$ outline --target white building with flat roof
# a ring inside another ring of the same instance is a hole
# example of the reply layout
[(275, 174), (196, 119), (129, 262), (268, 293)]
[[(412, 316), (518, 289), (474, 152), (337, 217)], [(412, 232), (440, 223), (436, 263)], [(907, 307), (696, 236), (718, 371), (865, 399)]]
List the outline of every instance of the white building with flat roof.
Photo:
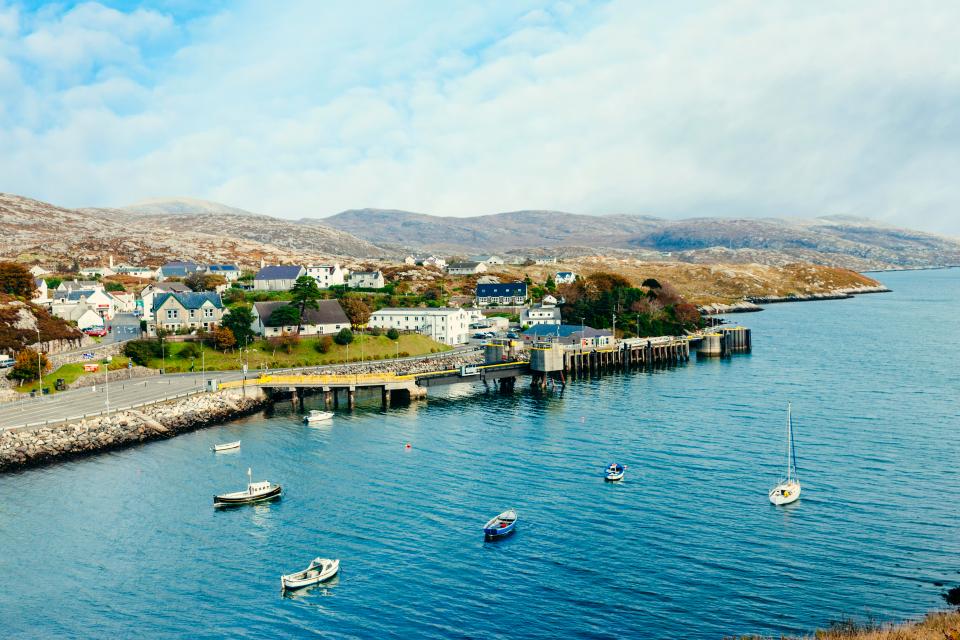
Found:
[(469, 337), (470, 313), (460, 308), (445, 308), (384, 308), (373, 313), (367, 323), (368, 327), (416, 332), (448, 345), (457, 345), (466, 343)]

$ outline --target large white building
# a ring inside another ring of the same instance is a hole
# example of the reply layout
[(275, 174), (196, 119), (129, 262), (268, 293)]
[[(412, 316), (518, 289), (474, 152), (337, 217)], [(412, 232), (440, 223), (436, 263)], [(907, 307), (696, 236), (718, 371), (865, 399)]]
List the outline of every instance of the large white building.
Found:
[(375, 271), (354, 271), (349, 274), (347, 282), (352, 288), (382, 289), (386, 285), (385, 280), (381, 271), (377, 270)]
[(306, 274), (314, 278), (319, 288), (324, 289), (331, 287), (345, 284), (344, 273), (339, 264), (333, 263), (334, 264), (312, 265), (306, 266)]
[(459, 308), (386, 308), (373, 312), (366, 326), (384, 329), (394, 329), (417, 332), (447, 345), (465, 344), (468, 340), (471, 317), (466, 310)]

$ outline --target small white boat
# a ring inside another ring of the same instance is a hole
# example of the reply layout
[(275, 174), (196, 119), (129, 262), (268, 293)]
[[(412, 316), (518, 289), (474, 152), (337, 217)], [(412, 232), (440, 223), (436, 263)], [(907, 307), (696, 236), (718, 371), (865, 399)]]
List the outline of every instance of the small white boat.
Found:
[(789, 504), (797, 500), (802, 492), (796, 468), (796, 460), (792, 426), (792, 407), (788, 403), (787, 430), (787, 465), (786, 478), (781, 480), (769, 493), (769, 498), (771, 503), (778, 506)]
[(307, 424), (312, 424), (331, 420), (334, 416), (333, 412), (317, 410), (311, 410), (304, 418), (304, 422)]
[(518, 517), (517, 513), (514, 509), (510, 509), (490, 519), (484, 526), (484, 534), (486, 540), (493, 540), (508, 536), (514, 532)]
[(215, 452), (225, 451), (240, 448), (241, 442), (239, 439), (238, 441), (226, 443), (218, 444), (214, 445), (211, 449)]
[(306, 569), (292, 574), (281, 576), (281, 584), (282, 590), (286, 590), (297, 589), (317, 584), (328, 580), (335, 576), (339, 570), (339, 559), (328, 559), (319, 557), (314, 559)]
[(268, 481), (252, 482), (252, 470), (248, 468), (248, 485), (247, 490), (223, 494), (215, 495), (213, 501), (215, 507), (224, 507), (256, 503), (275, 499), (282, 496), (282, 486)]

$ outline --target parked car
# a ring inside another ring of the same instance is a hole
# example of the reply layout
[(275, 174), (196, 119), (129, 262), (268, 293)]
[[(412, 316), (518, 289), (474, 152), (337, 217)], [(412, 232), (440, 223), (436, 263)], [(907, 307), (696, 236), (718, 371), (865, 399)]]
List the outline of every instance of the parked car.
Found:
[(510, 332), (506, 333), (506, 337), (510, 339), (519, 339), (520, 336), (515, 332)]
[(480, 332), (474, 334), (471, 336), (475, 339), (483, 339), (487, 337), (487, 334)]
[(0, 354), (0, 369), (10, 368), (14, 366), (14, 359), (10, 356), (6, 354)]
[(107, 335), (107, 329), (100, 327), (92, 327), (82, 330), (86, 335), (94, 337), (103, 337)]

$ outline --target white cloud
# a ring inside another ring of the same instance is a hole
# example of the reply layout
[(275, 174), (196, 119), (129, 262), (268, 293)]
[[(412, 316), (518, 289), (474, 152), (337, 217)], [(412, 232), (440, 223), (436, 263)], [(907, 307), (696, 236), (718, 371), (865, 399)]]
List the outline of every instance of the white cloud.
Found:
[[(960, 63), (954, 54), (960, 8), (946, 3), (769, 3), (758, 0), (673, 7), (621, 0), (599, 5), (575, 2), (431, 3), (286, 3), (282, 12), (264, 5), (231, 5), (222, 12), (179, 25), (155, 11), (119, 12), (91, 4), (26, 21), (0, 6), (0, 85), (12, 99), (0, 107), (0, 188), (73, 206), (118, 204), (158, 195), (189, 194), (277, 215), (326, 215), (349, 207), (380, 206), (458, 215), (524, 208), (554, 208), (588, 213), (633, 212), (661, 215), (866, 215), (905, 225), (960, 234), (960, 188), (953, 184), (959, 162), (960, 123), (954, 114), (960, 91)], [(36, 77), (24, 80), (23, 69), (34, 69)]]

